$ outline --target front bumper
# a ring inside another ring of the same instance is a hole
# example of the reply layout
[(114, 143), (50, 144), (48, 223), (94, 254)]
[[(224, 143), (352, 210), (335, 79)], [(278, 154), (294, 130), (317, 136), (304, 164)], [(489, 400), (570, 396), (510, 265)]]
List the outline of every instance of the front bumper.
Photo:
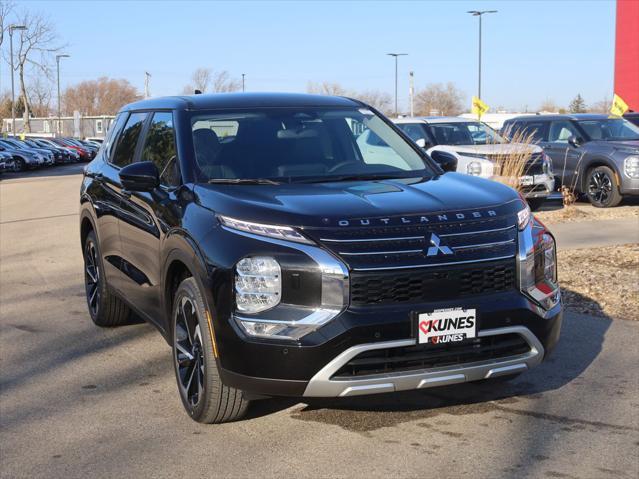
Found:
[[(445, 303), (415, 305), (409, 308), (395, 308), (381, 307), (358, 311), (347, 310), (327, 326), (305, 338), (311, 344), (300, 346), (237, 339), (235, 345), (221, 345), (221, 375), (224, 383), (253, 394), (275, 396), (337, 397), (417, 389), (478, 380), (526, 371), (538, 364), (551, 352), (558, 341), (562, 318), (561, 302), (549, 311), (543, 310), (518, 292), (514, 291), (506, 294), (497, 294)], [(529, 344), (529, 350), (523, 354), (437, 368), (394, 372), (381, 375), (362, 376), (348, 380), (331, 378), (333, 374), (354, 357), (365, 351), (388, 348), (400, 348), (413, 345), (417, 342), (410, 311), (426, 311), (453, 306), (476, 307), (480, 319), (478, 337), (515, 333), (520, 335)], [(231, 354), (223, 354), (228, 347), (234, 348)], [(328, 335), (335, 335), (326, 341)]]
[(539, 175), (531, 175), (533, 180), (531, 185), (526, 185), (521, 187), (521, 192), (525, 198), (544, 198), (550, 195), (554, 191), (555, 185), (555, 180), (553, 175), (543, 174)]

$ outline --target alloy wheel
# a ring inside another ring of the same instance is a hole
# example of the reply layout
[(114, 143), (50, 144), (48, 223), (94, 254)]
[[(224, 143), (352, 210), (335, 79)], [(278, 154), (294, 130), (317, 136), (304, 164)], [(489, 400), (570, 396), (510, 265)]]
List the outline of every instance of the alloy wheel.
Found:
[(183, 296), (175, 313), (174, 354), (178, 372), (178, 376), (181, 393), (192, 409), (198, 404), (203, 396), (205, 367), (201, 333), (198, 318), (197, 311), (193, 302), (190, 298)]
[(92, 316), (96, 317), (98, 313), (100, 298), (100, 272), (97, 249), (93, 241), (87, 241), (85, 249), (85, 285), (87, 300)]
[(613, 185), (612, 180), (609, 175), (602, 171), (596, 171), (590, 176), (588, 188), (588, 194), (593, 201), (599, 204), (605, 204), (610, 197), (613, 189)]

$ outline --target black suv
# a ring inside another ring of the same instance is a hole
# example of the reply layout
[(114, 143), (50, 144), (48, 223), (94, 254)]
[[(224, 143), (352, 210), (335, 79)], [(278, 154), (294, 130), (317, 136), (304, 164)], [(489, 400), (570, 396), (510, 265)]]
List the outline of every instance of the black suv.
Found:
[[(85, 264), (86, 295), (91, 318), (100, 327), (126, 324), (133, 311), (156, 326), (172, 347), (177, 384), (185, 408), (194, 420), (208, 423), (235, 420), (244, 414), (249, 400), (270, 396), (338, 397), (414, 389), (518, 374), (539, 363), (557, 343), (563, 313), (556, 274), (555, 240), (531, 214), (525, 202), (514, 190), (495, 182), (452, 172), (455, 166), (445, 154), (440, 155), (441, 167), (382, 115), (361, 102), (345, 98), (290, 94), (221, 94), (147, 100), (126, 106), (120, 111), (96, 159), (87, 166), (81, 188), (80, 230)], [(370, 129), (390, 146), (395, 156), (380, 160), (359, 150), (356, 138)]]
[(613, 207), (618, 205), (625, 196), (639, 196), (639, 127), (624, 118), (597, 114), (572, 114), (570, 115), (536, 115), (517, 117), (506, 121), (502, 129), (507, 136), (517, 132), (532, 136), (552, 159), (554, 171), (558, 182), (579, 194), (585, 194), (595, 207)]

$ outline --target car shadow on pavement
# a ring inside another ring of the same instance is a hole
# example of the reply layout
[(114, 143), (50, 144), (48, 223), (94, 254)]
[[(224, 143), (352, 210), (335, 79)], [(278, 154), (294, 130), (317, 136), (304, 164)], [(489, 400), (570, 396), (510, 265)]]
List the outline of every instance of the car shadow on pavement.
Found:
[[(597, 318), (568, 312), (564, 317), (560, 340), (556, 348), (541, 365), (509, 381), (495, 379), (413, 391), (348, 398), (305, 398), (301, 400), (304, 405), (291, 414), (295, 419), (334, 424), (353, 431), (367, 431), (442, 414), (470, 414), (484, 412), (488, 409), (494, 409), (523, 400), (540, 398), (544, 393), (558, 389), (575, 380), (587, 369), (600, 353), (606, 334), (611, 322), (611, 318)], [(250, 409), (250, 417), (256, 418), (289, 408), (301, 401), (297, 399), (274, 398), (255, 402)]]

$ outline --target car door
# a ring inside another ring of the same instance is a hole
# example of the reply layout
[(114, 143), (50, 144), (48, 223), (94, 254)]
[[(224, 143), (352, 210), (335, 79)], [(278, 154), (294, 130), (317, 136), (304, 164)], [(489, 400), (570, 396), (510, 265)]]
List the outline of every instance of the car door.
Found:
[(551, 157), (553, 164), (553, 170), (558, 177), (561, 184), (572, 188), (576, 185), (577, 177), (578, 164), (582, 154), (583, 150), (580, 146), (576, 147), (567, 142), (571, 136), (584, 141), (583, 137), (575, 125), (569, 120), (554, 120), (549, 123), (547, 140), (544, 144), (544, 148), (547, 154)]
[(160, 260), (161, 245), (169, 231), (181, 223), (181, 214), (176, 195), (180, 180), (173, 115), (171, 111), (157, 111), (152, 113), (143, 133), (136, 152), (136, 161), (151, 161), (155, 164), (160, 174), (160, 187), (154, 192), (127, 192), (123, 199), (123, 214), (120, 224), (120, 236), (125, 269), (128, 279), (127, 294), (129, 299), (138, 310), (161, 327), (166, 327), (161, 322), (164, 317), (164, 312), (161, 307), (161, 282), (162, 274)]
[(85, 175), (91, 179), (84, 193), (86, 199), (90, 201), (94, 210), (97, 227), (96, 231), (104, 267), (105, 276), (109, 285), (117, 289), (120, 273), (118, 266), (118, 259), (120, 255), (119, 222), (121, 207), (119, 178), (118, 173), (119, 169), (111, 162), (114, 146), (118, 142), (120, 135), (128, 117), (128, 113), (120, 113), (116, 119), (106, 141), (105, 148), (98, 159), (86, 168)]

